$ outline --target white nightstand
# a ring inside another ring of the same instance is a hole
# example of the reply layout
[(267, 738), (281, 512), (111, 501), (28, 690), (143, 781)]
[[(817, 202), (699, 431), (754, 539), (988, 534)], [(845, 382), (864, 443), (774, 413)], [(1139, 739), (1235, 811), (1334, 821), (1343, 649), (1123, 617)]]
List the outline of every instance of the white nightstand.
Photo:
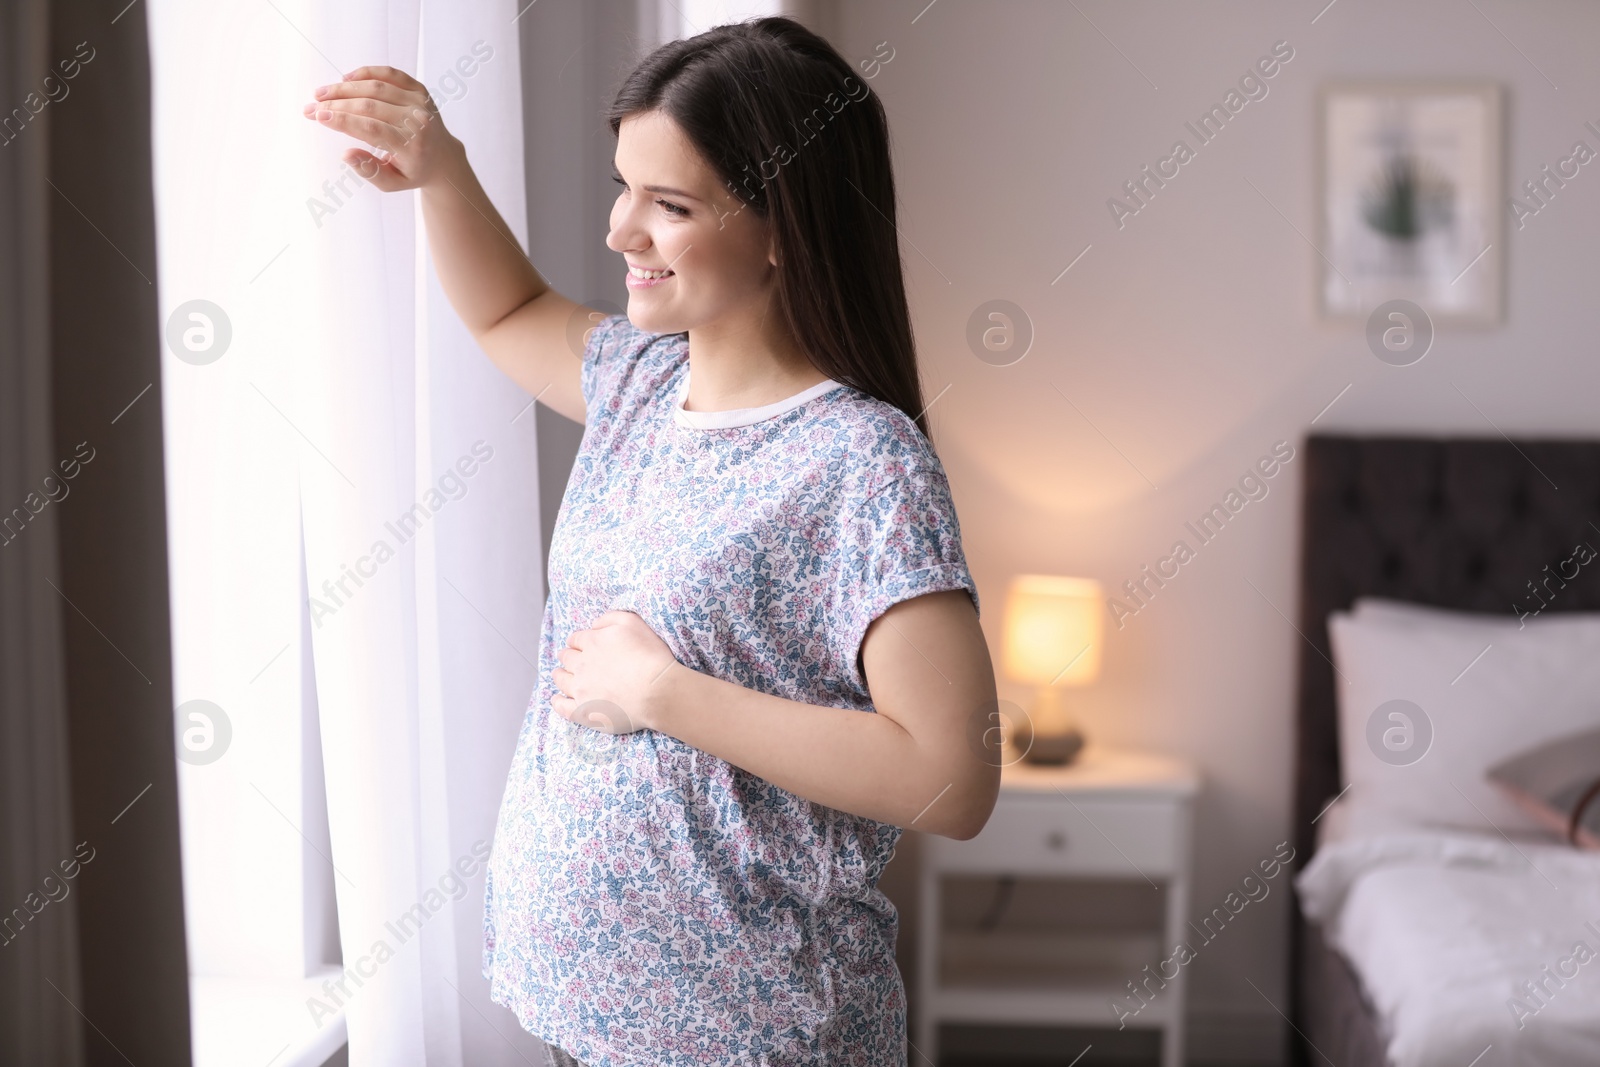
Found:
[[(1017, 762), (1003, 768), (1001, 792), (990, 820), (979, 835), (965, 842), (929, 834), (924, 837), (921, 868), (916, 1043), (921, 1054), (936, 1064), (939, 1023), (1119, 1027), (1113, 1001), (1132, 997), (1128, 983), (1146, 981), (1145, 965), (1155, 966), (1185, 937), (1197, 772), (1184, 762), (1158, 755), (1090, 746), (1069, 766), (1055, 769)], [(1140, 934), (1019, 931), (942, 930), (942, 880), (947, 876), (1004, 876), (1148, 883), (1163, 889), (1164, 927)], [(1180, 1067), (1183, 1059), (1184, 970), (1180, 968), (1126, 1026), (1161, 1029), (1161, 1067)]]

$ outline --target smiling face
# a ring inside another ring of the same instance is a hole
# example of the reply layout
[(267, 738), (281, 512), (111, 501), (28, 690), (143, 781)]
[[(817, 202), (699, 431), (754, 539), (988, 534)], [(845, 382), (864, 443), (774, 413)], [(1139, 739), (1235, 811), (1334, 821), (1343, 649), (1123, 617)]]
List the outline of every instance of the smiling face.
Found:
[(621, 253), (627, 264), (650, 271), (672, 271), (660, 280), (641, 279), (628, 271), (628, 317), (639, 329), (653, 333), (674, 333), (696, 328), (739, 330), (760, 323), (776, 279), (765, 222), (731, 193), (695, 150), (676, 123), (660, 111), (646, 111), (625, 117), (620, 124), (613, 170), (620, 189), (611, 212), (607, 246)]

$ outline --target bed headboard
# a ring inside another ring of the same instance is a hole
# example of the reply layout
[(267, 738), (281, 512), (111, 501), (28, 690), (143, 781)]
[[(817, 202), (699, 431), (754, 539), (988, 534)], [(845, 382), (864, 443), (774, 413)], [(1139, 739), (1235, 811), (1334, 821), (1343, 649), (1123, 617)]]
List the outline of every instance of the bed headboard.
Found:
[[(1376, 595), (1458, 609), (1513, 614), (1515, 605), (1537, 609), (1529, 583), (1537, 585), (1583, 541), (1600, 551), (1600, 441), (1551, 439), (1358, 437), (1312, 435), (1305, 442), (1301, 576), (1298, 696), (1294, 816), (1296, 860), (1302, 865), (1314, 852), (1314, 820), (1341, 788), (1334, 679), (1326, 622), (1329, 611), (1348, 607), (1360, 595)], [(1595, 559), (1562, 588), (1552, 579), (1547, 611), (1600, 610), (1600, 559)]]

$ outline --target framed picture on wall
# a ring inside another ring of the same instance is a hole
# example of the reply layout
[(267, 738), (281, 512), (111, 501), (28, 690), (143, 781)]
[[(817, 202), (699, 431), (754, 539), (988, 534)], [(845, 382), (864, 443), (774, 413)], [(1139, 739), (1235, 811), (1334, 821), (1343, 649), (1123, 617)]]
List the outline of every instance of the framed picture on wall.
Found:
[(1503, 302), (1502, 95), (1498, 83), (1440, 84), (1351, 83), (1322, 85), (1318, 95), (1320, 242), (1320, 309), (1331, 318), (1363, 318), (1387, 301), (1404, 298), (1422, 307), (1436, 324), (1486, 326), (1500, 322)]

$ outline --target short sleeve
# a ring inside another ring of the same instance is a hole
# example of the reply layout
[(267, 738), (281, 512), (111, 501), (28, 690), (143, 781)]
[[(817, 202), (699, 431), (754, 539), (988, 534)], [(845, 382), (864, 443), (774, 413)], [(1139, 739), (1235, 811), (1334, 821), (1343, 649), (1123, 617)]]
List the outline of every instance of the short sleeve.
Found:
[(840, 558), (830, 639), (839, 662), (854, 685), (867, 690), (859, 659), (861, 641), (872, 622), (896, 603), (929, 593), (965, 588), (976, 611), (981, 610), (977, 589), (966, 564), (957, 517), (946, 477), (935, 461), (932, 465), (919, 465), (898, 472), (847, 509), (839, 533)]
[[(627, 358), (627, 340), (634, 331), (627, 315), (613, 314), (601, 317), (589, 331), (585, 342), (580, 371), (580, 385), (589, 422), (599, 402), (616, 390), (621, 366)], [(592, 311), (588, 314), (592, 322), (597, 313)]]

